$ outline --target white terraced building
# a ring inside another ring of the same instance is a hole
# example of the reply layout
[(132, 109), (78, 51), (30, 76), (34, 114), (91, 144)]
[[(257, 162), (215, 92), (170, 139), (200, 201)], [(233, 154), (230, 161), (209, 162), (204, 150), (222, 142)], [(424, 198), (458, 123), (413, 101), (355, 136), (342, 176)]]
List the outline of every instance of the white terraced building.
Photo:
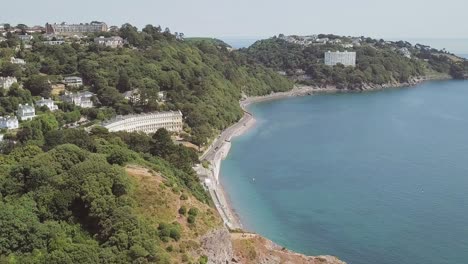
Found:
[(16, 116), (8, 116), (4, 117), (0, 117), (0, 129), (15, 129), (19, 128), (19, 124), (18, 120)]
[(58, 106), (56, 105), (55, 105), (54, 101), (49, 98), (49, 99), (40, 98), (42, 99), (38, 101), (37, 100), (36, 105), (40, 107), (45, 106), (47, 106), (51, 112), (52, 111), (58, 110)]
[(356, 52), (346, 52), (348, 51), (342, 52), (338, 52), (340, 51), (334, 52), (329, 51), (325, 53), (325, 64), (329, 66), (333, 66), (338, 64), (342, 64), (345, 66), (353, 66), (353, 68), (356, 64)]
[(22, 121), (27, 120), (32, 120), (35, 116), (36, 118), (35, 111), (35, 107), (28, 104), (22, 105), (21, 103), (18, 108), (17, 114), (19, 119)]
[(159, 128), (164, 128), (169, 131), (174, 132), (181, 132), (183, 124), (182, 113), (179, 111), (168, 111), (166, 112), (158, 112), (135, 115), (120, 116), (102, 125), (105, 127), (111, 132), (121, 131), (134, 132), (143, 132), (148, 134), (156, 132)]

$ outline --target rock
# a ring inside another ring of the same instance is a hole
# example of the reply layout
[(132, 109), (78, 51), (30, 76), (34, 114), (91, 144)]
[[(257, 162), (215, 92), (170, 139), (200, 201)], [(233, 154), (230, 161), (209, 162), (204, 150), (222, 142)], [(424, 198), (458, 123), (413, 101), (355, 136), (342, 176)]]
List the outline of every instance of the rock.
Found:
[(231, 241), (231, 237), (229, 231), (224, 227), (217, 229), (212, 231), (204, 235), (200, 240), (202, 252), (202, 255), (206, 255), (208, 258), (208, 263), (213, 264), (217, 264), (238, 263), (234, 255)]

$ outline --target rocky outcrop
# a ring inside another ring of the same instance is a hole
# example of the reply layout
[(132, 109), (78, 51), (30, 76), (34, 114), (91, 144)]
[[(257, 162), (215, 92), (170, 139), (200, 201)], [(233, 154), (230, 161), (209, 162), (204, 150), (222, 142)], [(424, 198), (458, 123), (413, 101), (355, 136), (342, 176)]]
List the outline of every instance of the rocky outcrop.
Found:
[(234, 263), (253, 264), (278, 264), (282, 263), (301, 264), (347, 264), (332, 256), (308, 256), (290, 251), (259, 235), (251, 233), (231, 233), (231, 238), (234, 254), (234, 259), (232, 260)]
[(213, 264), (220, 264), (233, 263), (234, 256), (231, 239), (230, 233), (225, 227), (218, 229), (214, 230), (206, 234), (202, 237), (200, 239), (202, 254), (208, 257), (208, 263)]

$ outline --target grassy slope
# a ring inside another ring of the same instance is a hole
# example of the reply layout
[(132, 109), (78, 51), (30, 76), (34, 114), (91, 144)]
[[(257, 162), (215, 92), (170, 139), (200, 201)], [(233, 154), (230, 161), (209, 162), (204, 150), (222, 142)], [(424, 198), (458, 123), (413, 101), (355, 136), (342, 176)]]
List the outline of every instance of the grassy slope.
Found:
[[(140, 166), (130, 165), (126, 167), (127, 173), (134, 182), (136, 187), (133, 198), (137, 201), (137, 211), (148, 219), (156, 226), (162, 222), (171, 223), (177, 221), (182, 227), (182, 238), (178, 241), (166, 242), (166, 248), (172, 246), (172, 252), (169, 253), (174, 261), (183, 261), (188, 259), (195, 260), (200, 257), (197, 251), (199, 244), (198, 238), (205, 234), (209, 231), (218, 228), (222, 226), (222, 220), (215, 209), (207, 205), (202, 203), (186, 191), (180, 192), (166, 185), (163, 177), (155, 172)], [(194, 224), (188, 224), (186, 216), (182, 216), (177, 212), (182, 205), (186, 206), (187, 210), (193, 207), (198, 209), (199, 213)], [(182, 194), (187, 195), (187, 200), (180, 199)]]

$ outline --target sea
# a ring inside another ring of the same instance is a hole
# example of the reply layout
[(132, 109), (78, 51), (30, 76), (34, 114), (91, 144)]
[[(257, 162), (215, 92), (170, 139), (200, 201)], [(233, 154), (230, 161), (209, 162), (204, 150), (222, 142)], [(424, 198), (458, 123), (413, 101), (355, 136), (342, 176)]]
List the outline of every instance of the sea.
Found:
[(258, 233), (289, 249), (309, 255), (334, 255), (350, 264), (462, 264), (468, 262), (468, 81), (430, 81), (413, 87), (370, 92), (329, 94), (291, 98), (254, 104), (249, 109), (257, 120), (256, 125), (245, 134), (232, 140), (232, 147), (221, 169), (221, 180), (232, 204), (247, 229)]

